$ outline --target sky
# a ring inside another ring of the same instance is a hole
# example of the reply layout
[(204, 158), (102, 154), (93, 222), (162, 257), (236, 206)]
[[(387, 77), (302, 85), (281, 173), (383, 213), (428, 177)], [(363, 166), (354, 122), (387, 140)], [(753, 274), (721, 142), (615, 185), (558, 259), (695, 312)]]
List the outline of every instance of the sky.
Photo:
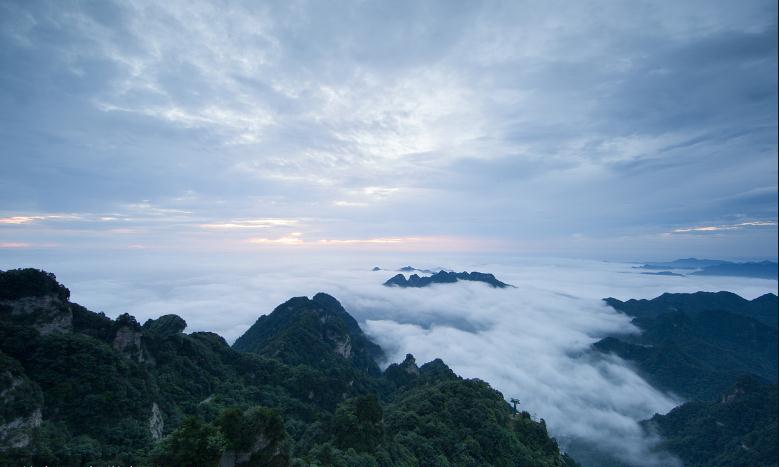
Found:
[(249, 254), (267, 252), (448, 252), (642, 260), (697, 256), (739, 259), (769, 259), (777, 257), (777, 5), (775, 1), (598, 2), (316, 1), (223, 2), (219, 1), (0, 1), (0, 255), (45, 258), (68, 254), (86, 257), (144, 251), (154, 254), (203, 252)]

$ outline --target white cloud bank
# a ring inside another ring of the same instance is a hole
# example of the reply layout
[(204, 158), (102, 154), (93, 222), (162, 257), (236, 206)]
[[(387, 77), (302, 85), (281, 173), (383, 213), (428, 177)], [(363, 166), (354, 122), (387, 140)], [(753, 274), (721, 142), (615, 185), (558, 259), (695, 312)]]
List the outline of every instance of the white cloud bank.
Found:
[[(188, 331), (207, 330), (217, 332), (232, 342), (256, 320), (290, 297), (325, 291), (335, 296), (385, 350), (390, 361), (400, 361), (406, 353), (413, 353), (420, 363), (441, 357), (459, 375), (484, 379), (508, 397), (519, 397), (522, 408), (546, 420), (552, 435), (558, 437), (564, 448), (570, 439), (585, 440), (640, 466), (672, 465), (673, 460), (650, 452), (653, 442), (640, 431), (637, 421), (669, 410), (681, 401), (656, 390), (618, 359), (595, 358), (587, 352), (590, 345), (609, 333), (637, 332), (628, 319), (603, 304), (601, 297), (650, 298), (662, 293), (729, 290), (750, 299), (777, 288), (777, 281), (703, 276), (677, 277), (641, 275), (628, 264), (585, 261), (532, 259), (493, 259), (493, 264), (478, 263), (468, 258), (393, 258), (389, 256), (351, 259), (316, 255), (285, 256), (160, 258), (150, 254), (126, 261), (80, 263), (48, 257), (44, 266), (71, 288), (74, 301), (112, 316), (128, 311), (142, 321), (167, 313), (178, 313), (189, 323)], [(375, 264), (392, 270), (408, 264), (423, 268), (448, 267), (458, 270), (493, 272), (500, 279), (518, 286), (514, 289), (493, 289), (479, 283), (462, 283), (419, 289), (386, 288), (380, 284), (395, 272), (389, 271), (370, 272)], [(5, 263), (0, 268), (16, 267)]]

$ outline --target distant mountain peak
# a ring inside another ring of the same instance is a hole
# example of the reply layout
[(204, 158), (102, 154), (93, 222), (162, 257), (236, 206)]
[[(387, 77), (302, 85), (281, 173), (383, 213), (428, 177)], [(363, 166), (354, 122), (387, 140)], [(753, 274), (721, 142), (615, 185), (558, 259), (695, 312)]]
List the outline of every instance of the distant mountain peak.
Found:
[(657, 270), (679, 269), (688, 270), (694, 270), (690, 274), (698, 275), (717, 276), (748, 277), (770, 279), (777, 279), (777, 263), (769, 260), (750, 262), (735, 262), (720, 260), (689, 258), (684, 259), (679, 259), (669, 262), (650, 262), (637, 267), (638, 269)]
[(408, 287), (418, 288), (440, 283), (454, 283), (463, 280), (479, 282), (485, 283), (495, 288), (515, 287), (499, 280), (492, 273), (472, 272), (448, 272), (442, 270), (429, 276), (420, 276), (416, 274), (412, 274), (407, 278), (402, 274), (398, 274), (387, 280), (383, 285), (390, 287), (395, 286), (403, 288)]
[(652, 318), (663, 313), (680, 310), (689, 313), (698, 313), (719, 310), (743, 315), (777, 328), (778, 308), (777, 296), (772, 293), (765, 294), (752, 300), (748, 300), (734, 293), (726, 291), (712, 292), (700, 291), (692, 293), (664, 293), (652, 299), (631, 299), (624, 302), (612, 297), (604, 299), (607, 304), (617, 310), (636, 318)]

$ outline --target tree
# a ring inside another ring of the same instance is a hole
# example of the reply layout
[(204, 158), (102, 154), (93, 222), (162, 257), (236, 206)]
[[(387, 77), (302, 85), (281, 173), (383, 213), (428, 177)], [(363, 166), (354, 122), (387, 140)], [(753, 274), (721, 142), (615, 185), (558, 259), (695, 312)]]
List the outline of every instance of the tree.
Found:
[(161, 466), (174, 465), (185, 465), (193, 467), (212, 467), (218, 462), (221, 455), (228, 446), (224, 436), (215, 426), (204, 422), (199, 417), (187, 417), (181, 424), (179, 428), (172, 433), (160, 443), (154, 455), (154, 463)]

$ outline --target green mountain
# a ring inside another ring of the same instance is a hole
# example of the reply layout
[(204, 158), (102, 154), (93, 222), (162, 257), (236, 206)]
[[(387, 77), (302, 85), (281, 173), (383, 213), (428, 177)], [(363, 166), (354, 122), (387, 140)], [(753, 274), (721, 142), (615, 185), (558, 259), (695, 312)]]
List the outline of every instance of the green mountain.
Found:
[(262, 316), (234, 343), (233, 348), (240, 351), (251, 352), (275, 358), (289, 365), (305, 364), (314, 367), (324, 368), (338, 366), (347, 361), (354, 367), (375, 375), (381, 373), (375, 361), (385, 358), (382, 349), (366, 337), (355, 320), (347, 313), (336, 299), (324, 293), (318, 293), (311, 299), (304, 297), (295, 297), (279, 306), (269, 315)]
[(708, 293), (699, 292), (691, 294), (664, 294), (652, 300), (629, 300), (625, 302), (611, 298), (605, 300), (609, 305), (633, 318), (633, 323), (641, 329), (641, 335), (608, 337), (593, 345), (597, 351), (615, 354), (633, 363), (646, 379), (656, 386), (691, 400), (665, 415), (657, 415), (643, 423), (645, 430), (663, 437), (657, 449), (675, 454), (688, 466), (775, 466), (777, 462), (776, 439), (777, 431), (777, 295), (767, 294), (750, 301), (729, 292)]
[(293, 298), (259, 320), (231, 347), (218, 335), (206, 332), (185, 333), (186, 322), (176, 315), (166, 315), (140, 325), (132, 316), (122, 315), (114, 320), (69, 301), (69, 292), (52, 274), (27, 269), (0, 272), (0, 465), (271, 466), (389, 466), (506, 465), (553, 466), (576, 465), (548, 435), (544, 422), (534, 422), (527, 413), (514, 414), (500, 393), (482, 381), (459, 378), (440, 359), (418, 367), (412, 356), (381, 373), (373, 359), (382, 356), (381, 349), (367, 338), (337, 300), (325, 294)]
[(665, 293), (651, 300), (642, 299), (638, 300), (632, 299), (623, 302), (614, 298), (606, 298), (605, 302), (617, 310), (636, 318), (648, 318), (655, 317), (660, 314), (675, 311), (683, 311), (687, 313), (696, 313), (718, 310), (744, 315), (776, 328), (779, 314), (776, 294), (768, 293), (750, 301), (730, 292), (720, 292)]
[(631, 300), (624, 302), (609, 297), (606, 302), (617, 310), (634, 317), (633, 322), (643, 331), (638, 335), (608, 337), (596, 343), (593, 348), (602, 352), (615, 354), (634, 363), (652, 384), (690, 399), (713, 400), (733, 385), (741, 375), (752, 374), (767, 382), (777, 382), (777, 330), (775, 326), (777, 310), (777, 295), (768, 294), (750, 301), (728, 292), (709, 293), (699, 292), (692, 294), (664, 294), (652, 300)]
[(717, 401), (695, 402), (685, 403), (665, 415), (656, 415), (644, 424), (648, 429), (661, 435), (664, 439), (659, 447), (673, 452), (689, 467), (730, 466), (734, 467), (775, 466), (777, 462), (777, 386), (764, 384), (754, 378), (743, 377)]

